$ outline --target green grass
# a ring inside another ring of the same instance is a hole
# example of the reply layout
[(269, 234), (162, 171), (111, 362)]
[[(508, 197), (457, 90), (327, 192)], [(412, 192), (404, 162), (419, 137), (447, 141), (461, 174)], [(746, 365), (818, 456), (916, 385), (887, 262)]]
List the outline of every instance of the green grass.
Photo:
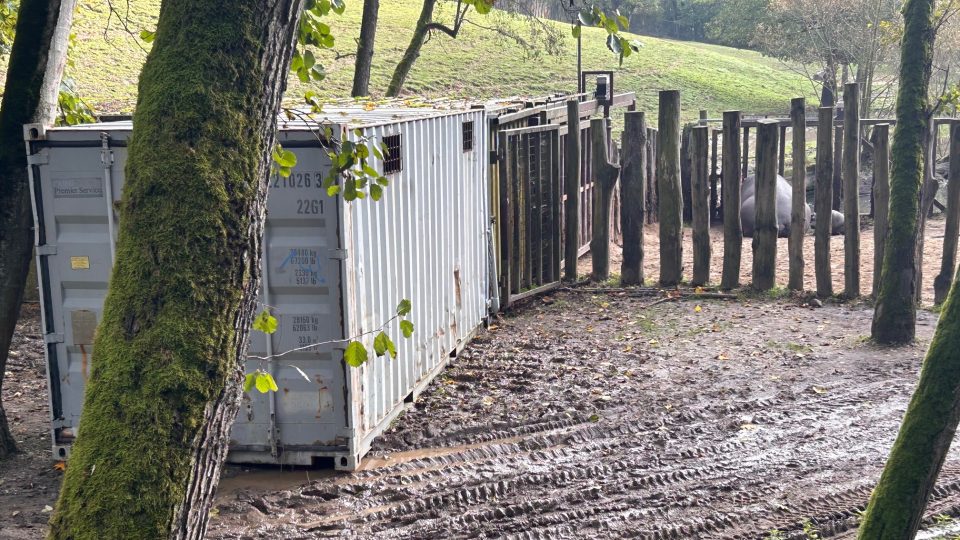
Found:
[[(788, 113), (790, 98), (810, 94), (810, 85), (776, 61), (754, 52), (698, 43), (638, 37), (645, 47), (618, 67), (616, 58), (605, 47), (605, 33), (597, 28), (584, 30), (584, 69), (615, 69), (615, 90), (638, 92), (639, 108), (655, 115), (657, 92), (662, 89), (681, 89), (685, 119), (695, 118), (699, 109), (707, 109), (715, 118), (721, 110), (739, 109), (747, 113)], [(408, 80), (407, 92), (427, 98), (453, 97), (480, 98), (541, 95), (554, 92), (576, 91), (576, 46), (568, 25), (557, 23), (565, 38), (562, 55), (533, 57), (517, 45), (497, 37), (493, 32), (465, 24), (457, 41), (438, 34), (427, 43)], [(76, 43), (68, 73), (77, 83), (82, 96), (98, 112), (128, 112), (134, 109), (137, 77), (148, 47), (126, 31), (117, 16), (111, 17), (105, 0), (81, 0), (75, 21)], [(420, 2), (382, 1), (371, 88), (375, 96), (383, 93), (394, 66), (408, 42), (420, 8)], [(311, 88), (330, 98), (347, 96), (351, 85), (353, 56), (335, 60), (334, 52), (325, 52), (322, 57), (330, 76)], [(346, 14), (329, 18), (337, 39), (336, 53), (354, 53), (362, 6), (361, 0), (349, 0)], [(153, 29), (160, 0), (129, 0), (129, 30)], [(305, 88), (293, 80), (287, 95), (294, 100)], [(520, 20), (508, 21), (524, 36), (528, 27)], [(451, 17), (450, 6), (440, 8), (441, 17)], [(128, 3), (112, 2), (126, 13)], [(480, 17), (475, 20), (486, 24), (491, 20)]]

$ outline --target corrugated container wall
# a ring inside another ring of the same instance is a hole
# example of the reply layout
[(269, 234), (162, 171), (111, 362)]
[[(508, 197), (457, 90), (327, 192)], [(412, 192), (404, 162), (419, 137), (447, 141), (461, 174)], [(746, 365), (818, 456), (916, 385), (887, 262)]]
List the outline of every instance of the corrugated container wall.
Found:
[[(289, 178), (271, 178), (265, 243), (262, 301), (278, 318), (278, 331), (270, 337), (253, 332), (247, 370), (270, 369), (281, 391), (246, 394), (232, 431), (231, 462), (309, 464), (332, 459), (335, 467), (353, 469), (377, 437), (484, 323), (488, 312), (490, 233), (490, 214), (485, 113), (480, 111), (352, 114), (333, 132), (357, 140), (356, 128), (362, 137), (398, 142), (399, 170), (386, 175), (390, 182), (380, 202), (368, 199), (347, 203), (327, 196), (321, 185), (331, 163), (316, 134), (301, 124), (284, 126), (280, 133), (280, 143), (297, 154), (298, 162)], [(100, 318), (111, 266), (117, 218), (112, 202), (120, 199), (131, 123), (118, 122), (27, 133), (37, 232), (37, 248), (55, 456), (66, 457), (77, 429), (92, 354), (93, 335)], [(346, 366), (342, 357), (346, 337), (359, 336), (371, 352), (375, 333), (383, 327), (398, 345), (398, 359), (374, 358), (359, 369)], [(400, 299), (411, 299), (414, 336), (404, 340), (394, 315)], [(465, 144), (467, 122), (472, 122), (472, 142)], [(385, 164), (375, 161), (371, 165), (381, 171)]]

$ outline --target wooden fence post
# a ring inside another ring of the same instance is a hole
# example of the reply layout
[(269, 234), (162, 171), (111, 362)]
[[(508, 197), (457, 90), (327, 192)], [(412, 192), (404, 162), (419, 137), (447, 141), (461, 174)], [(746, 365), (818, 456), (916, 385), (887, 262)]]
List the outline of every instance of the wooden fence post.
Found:
[(948, 191), (946, 209), (946, 222), (941, 271), (934, 281), (935, 295), (935, 304), (940, 304), (945, 300), (953, 280), (956, 263), (958, 240), (960, 233), (960, 121), (953, 121), (950, 125), (950, 168), (948, 182)]
[(609, 277), (609, 253), (611, 222), (610, 224), (610, 212), (612, 196), (619, 174), (619, 166), (610, 161), (610, 146), (608, 140), (608, 132), (606, 128), (608, 122), (607, 118), (596, 118), (591, 120), (592, 168), (595, 180), (595, 187), (593, 197), (593, 234), (591, 243), (592, 267), (591, 279), (595, 281), (606, 281)]
[[(806, 231), (806, 136), (805, 102), (804, 98), (794, 98), (791, 103), (792, 139), (792, 191), (791, 230), (789, 240), (789, 272), (788, 289), (799, 291), (803, 290), (804, 272), (803, 242)], [(781, 147), (785, 147), (785, 142), (781, 142)]]
[(874, 127), (874, 138), (875, 142), (873, 160), (874, 180), (874, 272), (872, 292), (875, 299), (878, 295), (881, 281), (885, 244), (889, 226), (888, 222), (889, 210), (890, 181), (889, 176), (890, 159), (889, 134), (889, 124), (879, 124)]
[(711, 249), (710, 240), (709, 171), (708, 167), (709, 137), (709, 127), (704, 125), (693, 128), (691, 136), (691, 179), (693, 243), (693, 273), (691, 284), (695, 286), (704, 285), (709, 282), (709, 273)]
[(779, 125), (779, 145), (778, 168), (778, 174), (782, 177), (785, 173), (786, 145), (786, 135), (787, 125)]
[(743, 178), (740, 166), (740, 147), (741, 115), (740, 111), (728, 111), (723, 114), (722, 204), (723, 211), (724, 245), (723, 266), (721, 282), (721, 289), (732, 289), (740, 286), (740, 275), (742, 244), (743, 239), (740, 212), (741, 185)]
[(564, 279), (568, 281), (576, 281), (579, 244), (580, 193), (581, 153), (579, 103), (577, 99), (567, 100), (567, 121), (568, 131), (565, 139), (564, 158), (564, 192), (566, 197), (565, 210)]
[(860, 126), (859, 103), (859, 83), (847, 83), (844, 89), (844, 119), (843, 162), (844, 198), (845, 292), (847, 298), (857, 298), (861, 295), (860, 284), (860, 219), (859, 204)]
[(833, 154), (833, 184), (832, 193), (833, 197), (832, 204), (832, 209), (843, 212), (842, 203), (843, 190), (842, 173), (843, 137), (843, 126), (835, 126)]
[(657, 171), (659, 191), (660, 283), (664, 286), (673, 286), (679, 284), (682, 274), (682, 220), (683, 204), (680, 177), (680, 93), (674, 89), (659, 92)]
[(688, 222), (692, 219), (691, 172), (690, 139), (691, 134), (694, 124), (684, 124), (682, 130), (681, 136), (680, 153), (681, 167), (680, 171), (681, 181), (681, 192), (683, 216), (683, 221)]
[(645, 171), (646, 223), (651, 224), (657, 222), (657, 194), (655, 168), (655, 141), (657, 134), (656, 130), (652, 128), (647, 128), (645, 143), (644, 148), (646, 170)]
[(644, 281), (643, 262), (644, 254), (643, 239), (647, 162), (647, 130), (644, 112), (628, 112), (624, 114), (625, 127), (622, 136), (622, 170), (620, 186), (621, 196), (621, 226), (623, 238), (623, 255), (621, 267), (621, 285), (642, 285)]
[(815, 269), (818, 297), (833, 296), (830, 246), (832, 227), (833, 193), (833, 137), (834, 133), (833, 116), (834, 111), (832, 107), (821, 107), (818, 112), (816, 161), (815, 210)]
[(758, 125), (757, 134), (757, 163), (755, 173), (755, 227), (752, 245), (753, 249), (753, 289), (761, 291), (769, 290), (775, 286), (776, 255), (778, 231), (776, 213), (776, 190), (779, 129), (777, 121), (761, 120)]

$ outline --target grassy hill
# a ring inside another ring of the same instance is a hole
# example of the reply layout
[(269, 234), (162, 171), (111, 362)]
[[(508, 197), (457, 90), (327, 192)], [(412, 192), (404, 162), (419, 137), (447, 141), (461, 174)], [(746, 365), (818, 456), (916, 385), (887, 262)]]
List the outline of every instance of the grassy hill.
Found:
[[(729, 108), (751, 113), (786, 113), (789, 109), (789, 98), (810, 93), (810, 86), (775, 60), (763, 57), (758, 53), (705, 44), (638, 37), (645, 45), (641, 52), (626, 59), (622, 68), (604, 45), (605, 35), (600, 29), (584, 30), (584, 69), (616, 69), (616, 91), (637, 91), (642, 110), (655, 111), (658, 89), (681, 89), (685, 118), (694, 118), (700, 108), (715, 113)], [(576, 87), (576, 45), (567, 25), (558, 26), (565, 37), (563, 54), (532, 57), (519, 46), (479, 27), (466, 25), (457, 41), (438, 34), (427, 43), (408, 81), (407, 91), (429, 97), (459, 97), (486, 98), (574, 91)], [(137, 76), (149, 46), (134, 37), (142, 29), (154, 29), (160, 0), (132, 0), (112, 3), (123, 12), (111, 14), (105, 0), (81, 0), (75, 23), (76, 43), (68, 73), (76, 82), (82, 95), (99, 112), (129, 112), (134, 108)], [(374, 95), (383, 93), (394, 66), (408, 42), (419, 13), (419, 2), (383, 0), (371, 84)], [(353, 57), (336, 59), (332, 51), (323, 58), (329, 74), (327, 79), (311, 88), (329, 97), (347, 97), (351, 85)], [(349, 0), (346, 14), (330, 18), (337, 40), (336, 53), (352, 54), (359, 29), (362, 1)], [(296, 80), (287, 94), (293, 99), (304, 90)], [(517, 19), (511, 22), (520, 34), (527, 32), (527, 25)], [(451, 9), (441, 7), (441, 15), (449, 18)]]

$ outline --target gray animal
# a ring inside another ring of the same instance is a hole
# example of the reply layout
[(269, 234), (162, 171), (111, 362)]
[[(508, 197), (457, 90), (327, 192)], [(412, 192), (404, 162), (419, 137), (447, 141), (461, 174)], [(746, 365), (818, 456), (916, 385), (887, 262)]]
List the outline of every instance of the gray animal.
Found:
[[(792, 190), (789, 182), (778, 174), (777, 179), (775, 201), (776, 199), (776, 213), (778, 232), (778, 237), (789, 237), (791, 226)], [(749, 175), (741, 186), (741, 219), (743, 235), (747, 237), (752, 237), (755, 229), (755, 175)], [(809, 205), (805, 204), (804, 234), (810, 230), (811, 218), (811, 209)]]
[[(831, 235), (841, 235), (845, 234), (844, 219), (844, 215), (840, 212), (836, 210), (831, 210)], [(813, 214), (811, 222), (812, 227), (816, 229), (816, 214)]]

